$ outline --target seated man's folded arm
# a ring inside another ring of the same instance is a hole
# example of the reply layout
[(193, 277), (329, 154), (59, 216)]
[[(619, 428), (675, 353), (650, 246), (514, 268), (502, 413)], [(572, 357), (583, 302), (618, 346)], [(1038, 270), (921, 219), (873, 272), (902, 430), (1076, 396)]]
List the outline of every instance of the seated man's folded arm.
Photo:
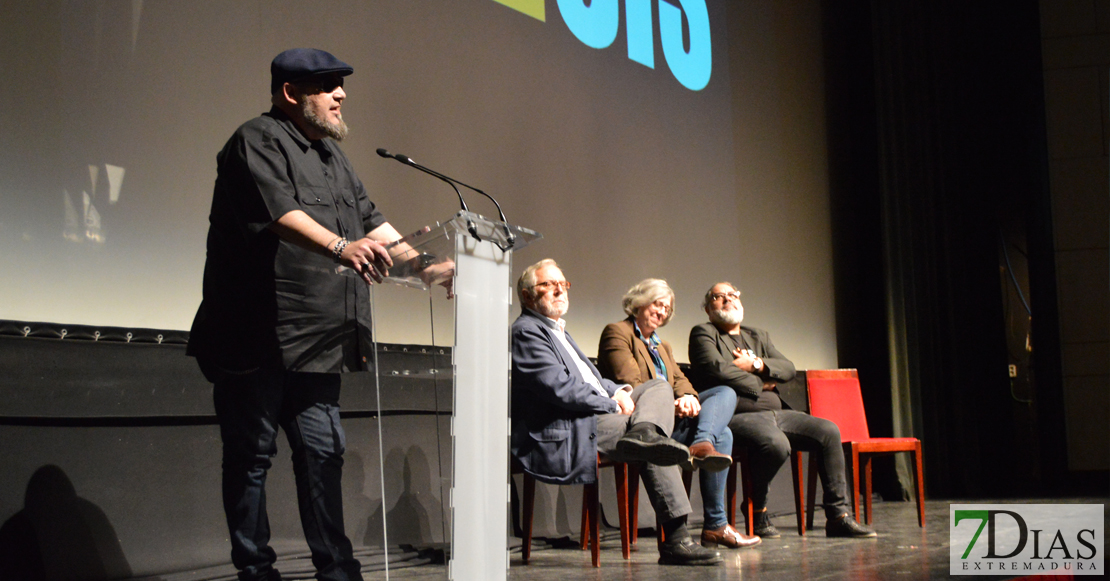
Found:
[(771, 341), (768, 333), (763, 331), (759, 331), (759, 338), (768, 356), (761, 357), (766, 368), (768, 377), (779, 383), (783, 383), (789, 381), (795, 377), (796, 373), (795, 365), (780, 352), (775, 347)]
[[(619, 410), (617, 402), (609, 397), (602, 396), (590, 385), (568, 372), (545, 333), (537, 328), (519, 327), (513, 329), (512, 353), (514, 390), (519, 390), (534, 397), (540, 402), (571, 411), (587, 413), (610, 413)], [(603, 387), (614, 392), (619, 386), (603, 381)]]
[(757, 376), (739, 369), (732, 361), (721, 356), (716, 347), (716, 338), (701, 325), (693, 327), (689, 340), (688, 351), (691, 367), (717, 385), (727, 385), (736, 390), (739, 395), (746, 396), (753, 399), (758, 399), (763, 389), (763, 380)]

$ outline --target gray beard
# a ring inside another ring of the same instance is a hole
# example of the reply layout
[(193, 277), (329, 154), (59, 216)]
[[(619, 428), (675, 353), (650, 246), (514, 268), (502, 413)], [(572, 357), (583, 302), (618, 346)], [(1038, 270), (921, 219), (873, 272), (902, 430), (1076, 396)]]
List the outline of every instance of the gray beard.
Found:
[(710, 320), (715, 324), (722, 324), (731, 326), (741, 324), (743, 320), (743, 316), (739, 311), (733, 310), (726, 311), (724, 310), (712, 310), (710, 313)]
[(329, 137), (338, 142), (343, 140), (348, 135), (348, 127), (342, 119), (339, 119), (338, 123), (334, 125), (330, 124), (325, 120), (315, 114), (307, 101), (302, 104), (302, 113), (307, 123), (312, 127), (322, 132)]

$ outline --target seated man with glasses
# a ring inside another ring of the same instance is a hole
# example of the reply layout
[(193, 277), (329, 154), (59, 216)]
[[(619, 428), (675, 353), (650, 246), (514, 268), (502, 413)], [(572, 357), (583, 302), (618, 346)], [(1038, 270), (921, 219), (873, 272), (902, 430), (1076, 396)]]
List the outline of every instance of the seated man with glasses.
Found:
[(755, 511), (754, 534), (764, 538), (777, 538), (781, 535), (771, 522), (766, 509), (769, 484), (794, 448), (819, 454), (818, 471), (822, 484), (827, 536), (860, 538), (877, 536), (873, 530), (856, 522), (850, 515), (845, 470), (845, 462), (839, 429), (833, 422), (789, 409), (776, 392), (776, 384), (791, 380), (795, 374), (794, 364), (776, 349), (766, 331), (742, 325), (744, 310), (740, 298), (741, 294), (731, 283), (723, 282), (710, 287), (702, 304), (711, 322), (695, 326), (691, 331), (688, 347), (691, 366), (689, 378), (699, 393), (725, 384), (738, 392), (736, 414), (730, 423), (737, 444), (746, 447), (752, 466), (752, 498)]
[(665, 540), (659, 547), (661, 564), (692, 565), (715, 565), (724, 561), (719, 553), (694, 543), (685, 525), (691, 509), (678, 465), (690, 460), (690, 449), (668, 437), (674, 427), (674, 397), (670, 386), (659, 378), (634, 387), (605, 380), (564, 329), (570, 286), (557, 264), (549, 258), (527, 268), (516, 283), (523, 310), (512, 326), (512, 419), (511, 450), (528, 474), (543, 482), (554, 484), (584, 484), (598, 481), (597, 458), (598, 451), (619, 462), (644, 462), (640, 472)]

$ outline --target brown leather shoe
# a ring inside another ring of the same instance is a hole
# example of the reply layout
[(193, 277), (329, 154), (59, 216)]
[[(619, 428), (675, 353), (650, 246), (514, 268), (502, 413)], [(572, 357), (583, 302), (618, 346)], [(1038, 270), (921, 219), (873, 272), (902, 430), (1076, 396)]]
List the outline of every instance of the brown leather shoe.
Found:
[(726, 524), (722, 528), (714, 530), (703, 529), (701, 536), (701, 543), (703, 546), (710, 547), (721, 545), (732, 548), (740, 548), (753, 547), (761, 544), (762, 540), (759, 536), (749, 536), (740, 533), (730, 525)]
[(690, 453), (690, 460), (682, 466), (688, 470), (702, 469), (711, 472), (717, 472), (726, 470), (732, 465), (732, 460), (730, 456), (717, 452), (709, 441), (704, 441), (693, 444), (689, 447)]

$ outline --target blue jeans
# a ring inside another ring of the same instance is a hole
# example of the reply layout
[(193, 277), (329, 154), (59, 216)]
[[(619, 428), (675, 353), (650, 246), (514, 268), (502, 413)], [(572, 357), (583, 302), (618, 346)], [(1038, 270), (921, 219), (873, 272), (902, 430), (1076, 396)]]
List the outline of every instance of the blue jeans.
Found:
[(342, 514), (341, 479), (345, 436), (339, 422), (339, 404), (340, 378), (338, 374), (300, 373), (277, 370), (257, 370), (246, 374), (214, 373), (214, 402), (223, 444), (222, 480), (223, 502), (232, 545), (232, 560), (242, 581), (281, 578), (275, 569), (276, 553), (269, 545), (270, 531), (266, 508), (265, 480), (272, 458), (277, 452), (276, 434), (279, 427), (285, 432), (291, 451), (302, 527), (320, 580), (337, 581), (361, 580), (360, 563), (354, 559), (351, 543), (345, 534)]
[[(693, 418), (684, 418), (676, 422), (676, 429), (672, 437), (687, 445), (705, 441), (712, 443), (716, 451), (730, 456), (733, 448), (733, 436), (729, 423), (733, 416), (737, 403), (736, 391), (727, 386), (719, 386), (698, 393), (701, 409), (699, 415)], [(704, 529), (718, 529), (727, 524), (726, 501), (725, 496), (728, 471), (713, 472), (699, 470), (699, 481), (703, 505)]]

